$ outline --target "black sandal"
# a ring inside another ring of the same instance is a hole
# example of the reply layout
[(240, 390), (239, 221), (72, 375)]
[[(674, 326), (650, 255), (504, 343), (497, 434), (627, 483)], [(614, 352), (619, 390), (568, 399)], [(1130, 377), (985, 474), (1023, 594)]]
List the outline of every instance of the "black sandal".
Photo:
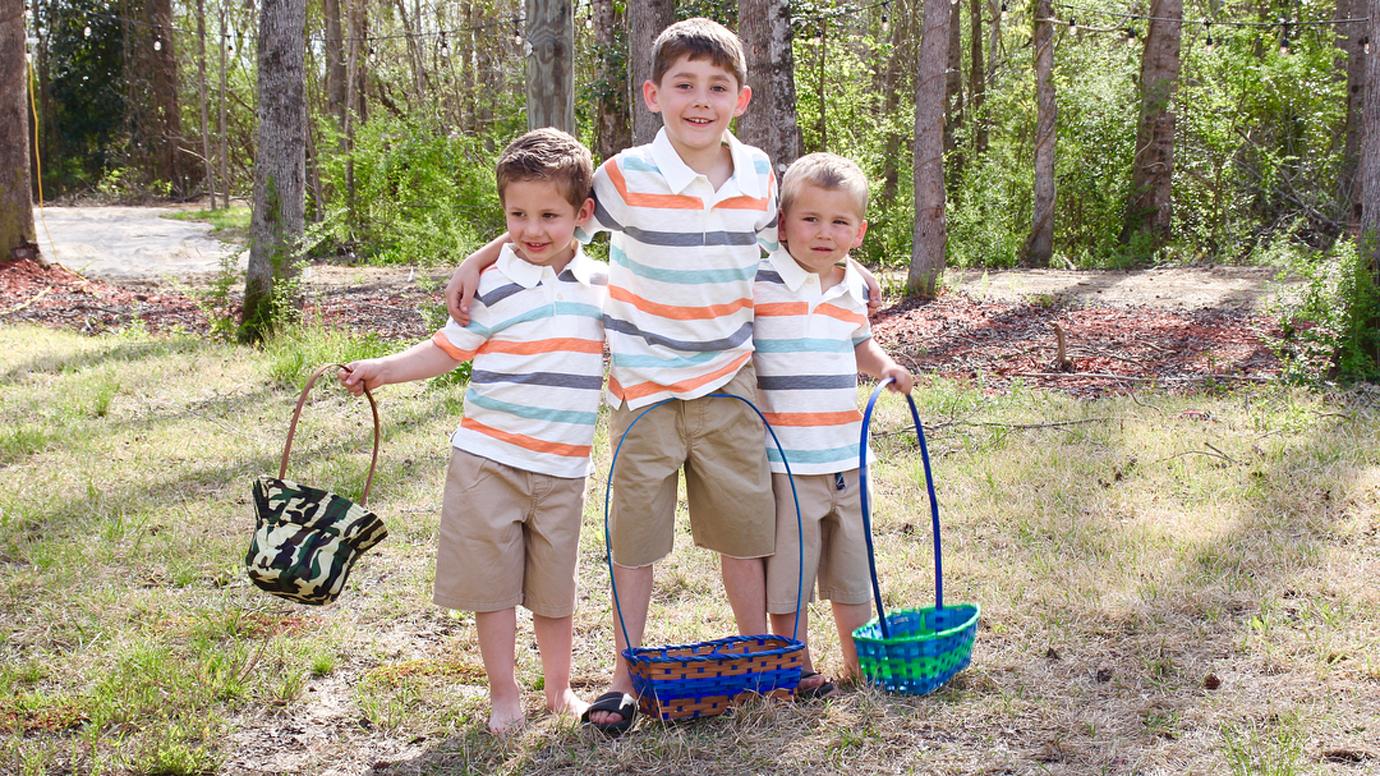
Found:
[[(827, 679), (821, 684), (812, 688), (798, 689), (796, 695), (797, 700), (804, 701), (822, 700), (831, 697), (837, 690), (836, 684)], [(821, 675), (817, 671), (804, 671), (801, 675), (801, 681)]]
[[(617, 738), (632, 727), (638, 712), (637, 701), (632, 695), (615, 690), (604, 693), (581, 715), (582, 725), (591, 727), (612, 738)], [(598, 723), (591, 721), (590, 716), (594, 712), (604, 712), (617, 714), (622, 718), (618, 721), (611, 723)]]

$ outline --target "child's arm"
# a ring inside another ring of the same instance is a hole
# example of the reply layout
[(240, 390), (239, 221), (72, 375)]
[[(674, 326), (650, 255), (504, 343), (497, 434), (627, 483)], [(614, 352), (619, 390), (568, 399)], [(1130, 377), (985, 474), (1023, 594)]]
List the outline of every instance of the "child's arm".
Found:
[(867, 307), (869, 316), (873, 315), (881, 306), (882, 294), (879, 283), (874, 275), (865, 267), (850, 256), (848, 260), (854, 269), (862, 276), (866, 283), (868, 291)]
[(497, 261), (503, 245), (511, 240), (506, 231), (471, 254), (454, 270), (445, 290), (445, 298), (450, 317), (462, 326), (468, 325), (470, 303), (477, 290), (481, 273)]
[(426, 341), (417, 344), (403, 352), (380, 358), (360, 360), (349, 363), (337, 376), (341, 383), (354, 395), (360, 395), (366, 387), (372, 390), (382, 385), (428, 379), (449, 372), (462, 362), (449, 354), (433, 341)]
[(855, 357), (859, 371), (872, 377), (882, 379), (889, 377), (895, 379), (889, 389), (910, 395), (913, 384), (913, 377), (883, 350), (871, 337), (855, 346)]

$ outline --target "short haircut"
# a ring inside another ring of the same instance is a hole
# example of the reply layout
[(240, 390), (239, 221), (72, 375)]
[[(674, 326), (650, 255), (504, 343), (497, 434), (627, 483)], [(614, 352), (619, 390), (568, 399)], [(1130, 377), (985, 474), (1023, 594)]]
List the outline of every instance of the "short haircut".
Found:
[(693, 60), (708, 58), (714, 65), (734, 74), (740, 89), (746, 84), (746, 63), (741, 41), (733, 32), (717, 22), (703, 17), (695, 17), (674, 23), (661, 32), (654, 43), (652, 81), (659, 85), (662, 78), (674, 63), (683, 57)]
[(783, 178), (780, 191), (780, 211), (784, 213), (789, 211), (802, 187), (808, 184), (832, 191), (841, 190), (851, 194), (857, 205), (859, 217), (865, 219), (869, 197), (869, 186), (866, 176), (858, 165), (849, 159), (830, 153), (817, 152), (800, 158), (790, 165)]
[(544, 128), (527, 132), (511, 142), (504, 150), (497, 163), (496, 174), (498, 193), (502, 202), (507, 185), (513, 182), (537, 180), (554, 182), (567, 200), (578, 210), (591, 193), (593, 170), (591, 154), (581, 143), (569, 134), (554, 128)]

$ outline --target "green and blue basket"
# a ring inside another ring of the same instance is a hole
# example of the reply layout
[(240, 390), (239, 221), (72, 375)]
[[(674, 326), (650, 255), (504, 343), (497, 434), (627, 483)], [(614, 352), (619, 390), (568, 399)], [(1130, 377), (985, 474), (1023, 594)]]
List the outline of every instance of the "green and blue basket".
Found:
[(871, 505), (867, 481), (867, 454), (872, 414), (877, 401), (890, 379), (877, 386), (871, 395), (864, 414), (860, 435), (860, 496), (873, 593), (878, 613), (876, 618), (854, 631), (853, 636), (863, 677), (869, 683), (888, 691), (922, 696), (937, 690), (970, 663), (980, 612), (978, 604), (944, 605), (939, 513), (923, 426), (914, 399), (907, 397), (921, 453), (931, 514), (935, 571), (935, 606), (906, 609), (886, 613), (877, 573), (871, 526)]
[[(750, 697), (793, 698), (801, 676), (805, 644), (797, 638), (802, 580), (798, 577), (796, 622), (790, 638), (772, 634), (734, 636), (689, 644), (649, 647), (630, 647), (623, 650), (641, 712), (662, 721), (675, 721), (720, 715)], [(609, 469), (605, 495), (604, 522), (606, 553), (614, 606), (625, 644), (632, 644), (622, 613), (613, 566), (609, 514), (614, 472), (624, 441), (644, 415), (676, 399), (668, 399), (653, 404), (635, 417), (618, 441)], [(751, 401), (734, 394), (723, 392), (707, 396), (738, 400), (750, 406), (762, 420), (784, 459), (784, 451), (768, 421)], [(799, 530), (801, 518), (793, 477), (791, 483)], [(803, 573), (803, 547), (798, 554)]]

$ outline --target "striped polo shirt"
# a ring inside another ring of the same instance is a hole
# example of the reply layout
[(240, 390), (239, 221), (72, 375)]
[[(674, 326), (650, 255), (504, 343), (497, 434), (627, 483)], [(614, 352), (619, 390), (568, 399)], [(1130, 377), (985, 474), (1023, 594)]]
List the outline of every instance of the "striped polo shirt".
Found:
[(611, 357), (608, 397), (611, 404), (638, 408), (668, 397), (691, 400), (723, 386), (751, 357), (753, 346), (753, 281), (764, 248), (775, 249), (777, 218), (775, 180), (766, 154), (724, 133), (734, 166), (733, 176), (716, 191), (707, 178), (684, 164), (662, 129), (652, 143), (625, 150), (601, 165), (594, 176), (595, 216), (582, 240), (603, 229), (611, 232), (608, 298), (604, 321)]
[(552, 269), (528, 263), (505, 244), (497, 262), (482, 273), (467, 327), (450, 320), (431, 340), (458, 361), (473, 359), (471, 378), (464, 399), (464, 416), (452, 439), (453, 447), (520, 469), (567, 478), (583, 478), (593, 472), (590, 457), (603, 381), (603, 333), (602, 310), (607, 282), (606, 266), (579, 251), (558, 277)]
[[(867, 317), (865, 281), (851, 265), (845, 268), (843, 281), (827, 289), (820, 289), (820, 276), (804, 269), (782, 248), (761, 261), (755, 284), (755, 359), (760, 406), (778, 436), (794, 474), (826, 474), (857, 469), (861, 415), (857, 406), (857, 365), (854, 348), (872, 337)], [(767, 452), (772, 472), (786, 472), (775, 444), (768, 437)]]

